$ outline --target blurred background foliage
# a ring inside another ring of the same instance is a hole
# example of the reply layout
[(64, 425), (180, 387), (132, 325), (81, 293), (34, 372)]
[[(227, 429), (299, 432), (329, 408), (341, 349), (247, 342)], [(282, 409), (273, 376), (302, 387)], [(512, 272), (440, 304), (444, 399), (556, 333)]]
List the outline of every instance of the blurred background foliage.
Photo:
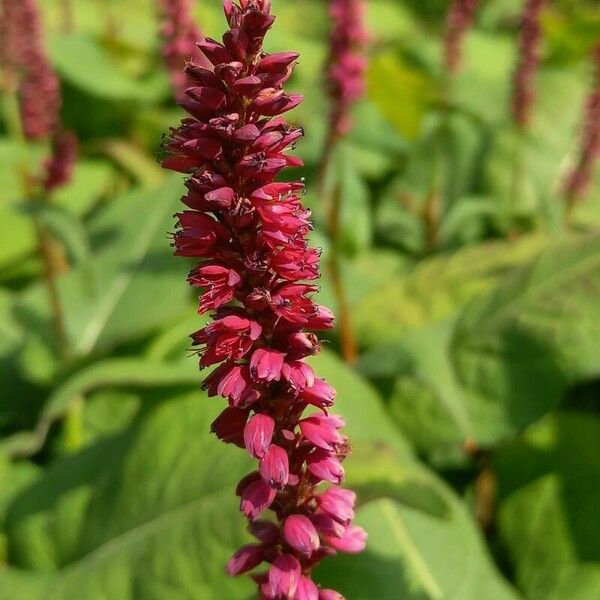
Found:
[[(590, 192), (566, 220), (560, 184), (575, 158), (584, 98), (593, 77), (585, 55), (600, 38), (600, 11), (596, 0), (554, 0), (543, 14), (544, 50), (532, 125), (526, 133), (515, 131), (509, 108), (521, 0), (485, 0), (465, 43), (463, 72), (450, 80), (443, 69), (441, 43), (447, 0), (368, 0), (368, 18), (372, 35), (367, 97), (356, 107), (354, 130), (337, 150), (327, 179), (341, 188), (340, 238), (333, 246), (328, 240), (322, 199), (314, 186), (328, 115), (322, 76), (329, 24), (324, 0), (281, 0), (274, 2), (279, 22), (268, 39), (268, 51), (297, 50), (302, 55), (291, 85), (307, 99), (291, 117), (307, 130), (298, 152), (306, 161), (307, 201), (315, 213), (314, 243), (339, 257), (360, 357), (354, 366), (343, 363), (335, 331), (315, 366), (339, 391), (339, 404), (355, 446), (348, 467), (348, 483), (359, 491), (358, 521), (371, 533), (365, 554), (331, 559), (319, 569), (318, 581), (341, 590), (351, 600), (589, 600), (600, 597), (600, 380), (600, 168)], [(161, 135), (180, 119), (160, 57), (157, 16), (151, 0), (45, 0), (42, 4), (52, 60), (62, 80), (64, 123), (78, 133), (82, 150), (71, 184), (58, 192), (40, 217), (63, 247), (70, 269), (58, 280), (67, 340), (61, 352), (54, 339), (34, 227), (21, 184), (20, 168), (40, 166), (44, 148), (16, 143), (5, 126), (0, 135), (0, 592), (1, 600), (248, 599), (252, 584), (225, 576), (224, 565), (231, 552), (247, 538), (232, 489), (249, 464), (240, 451), (219, 444), (207, 431), (222, 404), (200, 392), (196, 360), (188, 356), (186, 335), (200, 327), (193, 295), (186, 286), (187, 262), (172, 258), (167, 235), (184, 185), (158, 167)], [(198, 1), (197, 20), (206, 34), (219, 37), (224, 24), (218, 0)], [(321, 302), (337, 308), (328, 273), (322, 279)]]

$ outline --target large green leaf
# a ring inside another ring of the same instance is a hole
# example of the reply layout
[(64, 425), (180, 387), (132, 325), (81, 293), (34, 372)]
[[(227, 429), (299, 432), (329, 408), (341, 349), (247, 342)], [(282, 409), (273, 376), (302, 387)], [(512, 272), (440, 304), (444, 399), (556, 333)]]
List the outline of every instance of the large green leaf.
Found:
[(359, 491), (359, 502), (369, 502), (359, 511), (358, 522), (367, 528), (370, 536), (366, 553), (353, 556), (338, 556), (327, 561), (317, 572), (317, 579), (325, 586), (335, 587), (354, 600), (437, 599), (478, 600), (484, 588), (490, 600), (512, 599), (516, 597), (495, 572), (474, 524), (456, 496), (432, 474), (420, 466), (388, 419), (378, 397), (370, 387), (337, 358), (325, 352), (312, 361), (317, 373), (332, 383), (338, 390), (337, 410), (347, 422), (347, 431), (357, 451), (346, 462), (349, 483)]
[(497, 574), (488, 557), (479, 534), (459, 500), (439, 483), (436, 488), (448, 505), (451, 513), (443, 519), (398, 503), (388, 498), (370, 502), (358, 511), (357, 522), (369, 532), (367, 549), (363, 554), (351, 557), (340, 555), (331, 559), (318, 570), (317, 575), (323, 584), (340, 590), (351, 600), (395, 600), (399, 598), (410, 600), (479, 600), (483, 597), (490, 600), (516, 600), (517, 596)]
[(522, 441), (515, 442), (502, 450), (496, 460), (501, 499), (499, 519), (500, 533), (516, 571), (517, 582), (529, 600), (585, 600), (600, 595), (600, 550), (598, 543), (600, 528), (596, 514), (600, 493), (597, 485), (600, 469), (597, 447), (600, 436), (600, 418), (589, 414), (560, 412), (531, 427)]
[[(74, 355), (83, 356), (98, 348), (107, 349), (115, 344), (144, 334), (164, 321), (181, 313), (187, 306), (187, 287), (185, 283), (186, 261), (174, 259), (170, 254), (167, 232), (172, 226), (172, 214), (176, 208), (182, 184), (177, 177), (170, 177), (160, 186), (151, 190), (137, 190), (115, 200), (94, 222), (91, 228), (91, 239), (104, 242), (91, 263), (71, 271), (59, 280), (59, 289), (71, 351)], [(19, 312), (22, 320), (31, 325), (31, 331), (42, 334), (48, 330), (49, 313), (45, 290), (41, 284), (35, 284), (25, 293), (20, 303)]]
[(250, 469), (243, 453), (221, 445), (206, 433), (219, 405), (197, 392), (147, 406), (146, 415), (125, 432), (91, 447), (80, 454), (60, 462), (46, 472), (45, 476), (17, 497), (8, 512), (6, 529), (11, 570), (0, 574), (0, 598), (16, 597), (69, 599), (76, 597), (91, 600), (109, 598), (193, 598), (245, 598), (252, 584), (244, 579), (228, 579), (223, 570), (229, 554), (244, 540), (243, 520), (238, 514), (233, 489), (237, 480)]
[(424, 260), (409, 274), (392, 278), (365, 296), (353, 309), (354, 322), (362, 345), (371, 346), (400, 338), (405, 332), (422, 327), (455, 314), (472, 298), (487, 291), (509, 270), (525, 263), (538, 253), (548, 242), (540, 236), (529, 236), (512, 243), (502, 242), (491, 242)]
[(510, 36), (476, 31), (471, 31), (465, 40), (464, 53), (464, 68), (455, 78), (452, 89), (454, 102), (478, 117), (487, 121), (496, 122), (504, 120), (509, 110), (511, 82), (511, 74), (514, 68), (516, 46)]
[(55, 37), (50, 46), (52, 58), (58, 72), (73, 85), (91, 95), (110, 100), (156, 102), (166, 97), (168, 93), (167, 81), (163, 73), (159, 73), (148, 79), (141, 79), (129, 76), (119, 69), (108, 53), (91, 37), (79, 35)]
[(148, 359), (126, 358), (114, 358), (95, 363), (77, 372), (54, 390), (47, 400), (41, 413), (35, 430), (28, 432), (20, 432), (0, 440), (0, 450), (7, 455), (31, 455), (38, 451), (44, 443), (51, 425), (68, 414), (71, 408), (82, 401), (88, 393), (98, 390), (108, 390), (112, 388), (127, 389), (141, 389), (188, 385), (194, 384), (199, 378), (192, 362), (184, 363), (159, 362)]
[(391, 413), (411, 440), (424, 452), (430, 453), (442, 448), (450, 449), (468, 441), (487, 446), (513, 434), (540, 417), (559, 402), (567, 385), (597, 374), (600, 369), (600, 357), (594, 344), (594, 329), (599, 321), (595, 299), (600, 281), (600, 238), (569, 239), (546, 251), (532, 265), (509, 276), (488, 294), (475, 299), (461, 312), (457, 322), (451, 318), (405, 334), (397, 341), (375, 347), (361, 358), (360, 368), (365, 374), (394, 383), (389, 399)]
[(490, 294), (470, 304), (459, 320), (451, 345), (451, 356), (457, 379), (470, 396), (480, 398), (496, 416), (499, 431), (509, 432), (523, 427), (534, 421), (559, 402), (567, 385), (597, 375), (600, 370), (600, 352), (595, 341), (600, 333), (599, 305), (597, 299), (600, 286), (600, 236), (587, 236), (582, 238), (567, 239), (542, 254), (531, 266), (516, 273)]
[[(419, 134), (424, 116), (429, 104), (436, 100), (439, 92), (436, 88), (436, 82), (425, 72), (413, 66), (399, 54), (388, 51), (379, 55), (373, 59), (370, 65), (367, 77), (370, 97), (382, 113), (396, 129), (400, 133), (406, 138), (410, 139), (414, 138)], [(402, 110), (398, 110), (398, 106), (402, 106)]]

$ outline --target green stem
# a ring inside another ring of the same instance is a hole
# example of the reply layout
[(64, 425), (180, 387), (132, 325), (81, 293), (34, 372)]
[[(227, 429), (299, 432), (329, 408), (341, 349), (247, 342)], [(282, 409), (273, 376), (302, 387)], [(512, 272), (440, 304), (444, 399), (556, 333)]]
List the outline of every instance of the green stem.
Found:
[(74, 29), (74, 19), (73, 6), (71, 0), (61, 0), (62, 24), (62, 30), (63, 34), (68, 35), (72, 33)]
[(356, 362), (358, 355), (357, 346), (353, 330), (349, 305), (340, 267), (340, 259), (339, 242), (341, 191), (339, 184), (336, 184), (331, 199), (330, 209), (328, 217), (328, 228), (332, 244), (331, 255), (328, 265), (328, 269), (338, 309), (338, 317), (342, 355), (345, 361), (350, 364)]
[(83, 396), (77, 395), (73, 399), (65, 417), (63, 425), (62, 440), (63, 449), (69, 454), (74, 453), (81, 449), (84, 445), (85, 441), (85, 435), (83, 418), (84, 400)]

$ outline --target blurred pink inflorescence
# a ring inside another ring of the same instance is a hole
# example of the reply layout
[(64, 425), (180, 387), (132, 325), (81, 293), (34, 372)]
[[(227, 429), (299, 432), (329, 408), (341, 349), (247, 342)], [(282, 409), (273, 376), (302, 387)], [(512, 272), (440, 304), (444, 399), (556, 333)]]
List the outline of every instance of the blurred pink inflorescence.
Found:
[(39, 9), (36, 0), (2, 0), (1, 28), (2, 38), (2, 58), (6, 74), (18, 91), (23, 131), (27, 139), (41, 139), (50, 137), (56, 130), (59, 119), (59, 112), (61, 104), (59, 80), (50, 63), (45, 51)]
[(185, 66), (188, 85), (182, 105), (190, 115), (171, 131), (163, 167), (188, 174), (187, 193), (182, 199), (187, 209), (178, 214), (178, 228), (174, 235), (175, 255), (201, 259), (188, 278), (190, 284), (201, 289), (199, 312), (213, 311), (211, 322), (191, 336), (199, 351), (201, 368), (215, 367), (203, 384), (209, 395), (226, 397), (228, 404), (212, 425), (212, 431), (224, 442), (238, 445), (258, 461), (258, 468), (241, 480), (237, 488), (241, 510), (249, 520), (249, 531), (258, 541), (237, 551), (226, 566), (230, 575), (246, 574), (266, 562), (269, 569), (252, 573), (263, 599), (320, 600), (342, 597), (330, 590), (320, 590), (311, 578), (311, 569), (324, 558), (337, 552), (360, 552), (365, 546), (366, 532), (353, 524), (355, 494), (339, 486), (345, 476), (342, 462), (350, 450), (340, 417), (330, 413), (336, 393), (332, 386), (316, 375), (305, 359), (319, 352), (321, 345), (313, 331), (333, 327), (333, 313), (310, 298), (318, 287), (311, 282), (319, 278), (319, 251), (309, 246), (306, 238), (311, 228), (310, 213), (301, 203), (302, 182), (273, 182), (284, 168), (302, 166), (301, 160), (286, 153), (304, 133), (280, 116), (300, 104), (302, 96), (284, 92), (283, 85), (291, 74), (298, 55), (292, 52), (263, 53), (263, 38), (274, 22), (270, 0), (224, 0), (225, 14), (230, 27), (220, 43), (209, 38), (198, 45), (214, 67)]
[(454, 74), (459, 71), (462, 63), (462, 50), (464, 37), (472, 25), (479, 2), (479, 0), (453, 0), (446, 17), (446, 27), (444, 39), (444, 57), (446, 69)]
[(44, 164), (44, 174), (39, 180), (44, 190), (48, 192), (66, 184), (70, 179), (77, 157), (78, 143), (74, 133), (63, 129), (60, 118), (61, 98), (60, 82), (46, 53), (40, 13), (36, 0), (0, 0), (0, 57), (3, 69), (4, 80), (7, 91), (17, 93), (19, 101), (23, 133), (26, 138), (32, 140), (51, 140), (51, 154)]
[(52, 139), (52, 149), (50, 157), (45, 161), (45, 177), (42, 185), (47, 192), (61, 187), (70, 181), (77, 157), (78, 149), (78, 141), (76, 136), (72, 131), (62, 130), (56, 133)]
[(525, 0), (525, 6), (521, 17), (518, 64), (514, 76), (513, 87), (512, 110), (515, 121), (521, 127), (525, 127), (530, 123), (532, 109), (535, 98), (535, 77), (540, 63), (542, 35), (540, 20), (541, 13), (547, 0)]
[(333, 24), (330, 36), (330, 47), (327, 71), (327, 81), (329, 93), (333, 101), (332, 132), (333, 136), (343, 136), (351, 129), (351, 120), (349, 112), (352, 105), (365, 94), (365, 74), (367, 63), (364, 53), (364, 49), (370, 38), (365, 25), (365, 18), (366, 6), (364, 0), (330, 0), (330, 14), (332, 18)]
[(570, 204), (584, 196), (588, 189), (592, 180), (594, 165), (600, 154), (600, 44), (593, 49), (591, 56), (594, 64), (595, 75), (593, 88), (587, 99), (586, 104), (585, 118), (581, 138), (579, 156), (575, 167), (568, 176), (565, 186), (565, 192)]
[(157, 0), (159, 10), (162, 17), (161, 35), (163, 40), (162, 54), (170, 76), (171, 84), (177, 98), (180, 99), (184, 97), (187, 84), (187, 79), (183, 69), (187, 61), (194, 61), (201, 66), (207, 66), (207, 61), (195, 43), (204, 36), (192, 17), (192, 0)]

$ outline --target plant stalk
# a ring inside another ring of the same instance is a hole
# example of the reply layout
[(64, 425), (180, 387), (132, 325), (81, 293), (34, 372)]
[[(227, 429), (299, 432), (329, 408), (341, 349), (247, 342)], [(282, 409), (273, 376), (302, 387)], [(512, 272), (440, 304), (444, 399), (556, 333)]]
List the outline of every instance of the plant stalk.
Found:
[(343, 359), (350, 364), (355, 363), (358, 357), (358, 351), (351, 320), (351, 314), (340, 267), (339, 239), (341, 194), (340, 185), (336, 184), (331, 198), (330, 209), (328, 217), (328, 228), (332, 245), (330, 258), (327, 266), (333, 288), (335, 298), (337, 303), (339, 319), (340, 343)]

